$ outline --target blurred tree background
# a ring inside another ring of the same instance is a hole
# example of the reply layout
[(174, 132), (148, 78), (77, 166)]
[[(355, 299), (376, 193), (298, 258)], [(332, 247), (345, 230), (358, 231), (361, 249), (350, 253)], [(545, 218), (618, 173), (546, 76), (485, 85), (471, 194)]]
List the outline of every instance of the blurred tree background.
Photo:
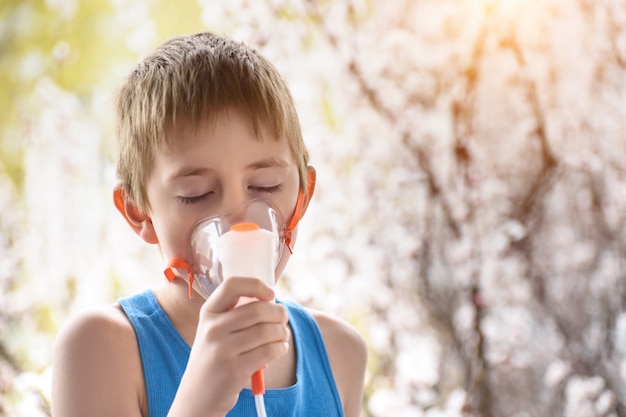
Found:
[(272, 0), (267, 2), (192, 0), (1, 0), (0, 11), (0, 416), (49, 416), (51, 353), (55, 335), (66, 318), (78, 309), (104, 305), (163, 279), (157, 250), (140, 242), (113, 210), (110, 193), (115, 183), (112, 99), (125, 74), (147, 52), (170, 35), (208, 29), (235, 37), (256, 47), (278, 66), (292, 88), (319, 180), (315, 199), (302, 225), (298, 247), (282, 281), (283, 295), (341, 316), (359, 328), (371, 348), (363, 416), (626, 416), (626, 231), (626, 2), (615, 0), (403, 0), (385, 3), (365, 0)]

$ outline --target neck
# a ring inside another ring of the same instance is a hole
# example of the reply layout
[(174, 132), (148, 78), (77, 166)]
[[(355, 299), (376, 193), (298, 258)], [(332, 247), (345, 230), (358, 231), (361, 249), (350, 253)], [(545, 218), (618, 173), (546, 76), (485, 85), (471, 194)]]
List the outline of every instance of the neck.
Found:
[(189, 298), (188, 285), (186, 281), (178, 277), (171, 282), (162, 284), (154, 290), (155, 295), (159, 303), (181, 335), (191, 347), (193, 343), (199, 318), (199, 314), (201, 307), (205, 301), (203, 297), (194, 292), (192, 300)]

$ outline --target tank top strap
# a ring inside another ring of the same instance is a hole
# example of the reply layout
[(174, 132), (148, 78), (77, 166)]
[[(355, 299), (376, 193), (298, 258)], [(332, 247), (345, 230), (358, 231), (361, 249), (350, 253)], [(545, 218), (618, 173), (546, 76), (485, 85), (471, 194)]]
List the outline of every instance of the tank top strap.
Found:
[(298, 412), (289, 415), (306, 417), (315, 416), (332, 416), (343, 417), (344, 413), (339, 393), (336, 384), (321, 331), (315, 319), (305, 308), (294, 302), (284, 300), (279, 302), (286, 307), (289, 315), (289, 323), (292, 329), (297, 356), (297, 383), (301, 388), (298, 393), (297, 403), (294, 408)]
[(135, 331), (142, 361), (149, 413), (150, 417), (166, 417), (175, 396), (179, 384), (186, 367), (190, 352), (190, 347), (184, 340), (159, 304), (151, 290), (147, 290), (134, 296), (118, 300), (132, 325)]

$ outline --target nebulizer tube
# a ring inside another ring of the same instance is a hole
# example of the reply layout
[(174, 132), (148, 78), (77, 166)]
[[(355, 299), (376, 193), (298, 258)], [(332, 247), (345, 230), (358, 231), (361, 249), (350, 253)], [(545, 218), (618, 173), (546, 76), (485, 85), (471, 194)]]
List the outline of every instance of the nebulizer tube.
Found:
[[(274, 264), (276, 241), (274, 234), (267, 230), (261, 228), (255, 223), (247, 222), (235, 224), (225, 233), (219, 237), (218, 246), (218, 258), (221, 265), (224, 280), (233, 277), (255, 277), (264, 281), (268, 286), (273, 287), (275, 282)], [(263, 370), (259, 369), (252, 375), (251, 382), (257, 417), (267, 417), (264, 399), (265, 389), (264, 385)], [(242, 300), (245, 303), (253, 300)]]

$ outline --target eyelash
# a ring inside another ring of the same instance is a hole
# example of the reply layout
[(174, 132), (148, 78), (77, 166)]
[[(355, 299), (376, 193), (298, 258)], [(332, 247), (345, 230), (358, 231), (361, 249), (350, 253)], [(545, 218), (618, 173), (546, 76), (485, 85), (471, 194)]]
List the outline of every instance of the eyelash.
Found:
[[(179, 196), (178, 198), (181, 203), (186, 204), (195, 204), (200, 202), (204, 200), (210, 196), (214, 192), (209, 192), (204, 194), (196, 196), (189, 196), (191, 197), (183, 196)], [(283, 190), (283, 184), (273, 186), (269, 187), (264, 187), (250, 186), (249, 189), (255, 192), (271, 194), (277, 193)]]
[(250, 186), (249, 189), (256, 192), (271, 194), (277, 193), (283, 190), (283, 184), (279, 184), (274, 186), (268, 187), (262, 187)]
[(212, 193), (213, 192), (209, 192), (204, 194), (196, 196), (186, 197), (188, 196), (180, 196), (178, 197), (179, 201), (183, 203), (184, 204), (193, 204), (198, 203), (204, 200), (209, 197)]

